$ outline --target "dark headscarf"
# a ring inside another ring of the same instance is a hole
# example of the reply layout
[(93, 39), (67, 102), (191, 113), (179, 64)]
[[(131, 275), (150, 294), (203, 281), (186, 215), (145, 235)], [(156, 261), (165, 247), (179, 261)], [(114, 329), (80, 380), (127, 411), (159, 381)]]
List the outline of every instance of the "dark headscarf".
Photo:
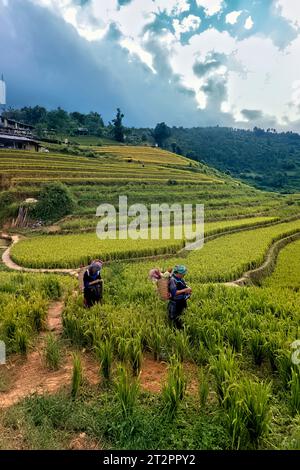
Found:
[(100, 271), (102, 267), (102, 263), (98, 262), (93, 262), (88, 268), (89, 273), (91, 276), (95, 276)]

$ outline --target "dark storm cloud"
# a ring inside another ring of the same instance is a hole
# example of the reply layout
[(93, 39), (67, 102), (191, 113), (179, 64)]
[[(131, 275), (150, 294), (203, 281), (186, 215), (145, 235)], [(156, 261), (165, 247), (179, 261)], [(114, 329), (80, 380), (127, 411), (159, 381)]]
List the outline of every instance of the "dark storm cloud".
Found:
[(119, 41), (122, 36), (122, 34), (120, 30), (116, 24), (115, 23), (111, 23), (109, 26), (108, 32), (106, 33), (105, 40), (114, 42), (115, 41)]
[(193, 65), (193, 70), (196, 75), (201, 78), (207, 74), (208, 73), (216, 70), (221, 66), (227, 64), (227, 57), (226, 55), (221, 53), (212, 52), (207, 55), (205, 60), (201, 62), (202, 61), (198, 61)]
[(246, 118), (251, 124), (251, 126), (257, 126), (265, 128), (274, 128), (278, 127), (278, 123), (276, 118), (273, 116), (265, 114), (263, 111), (259, 110), (242, 109), (241, 112), (242, 116)]
[(245, 109), (241, 110), (242, 115), (247, 119), (251, 121), (257, 120), (262, 118), (263, 114), (261, 110), (254, 110)]
[(225, 76), (215, 75), (216, 76), (209, 77), (205, 84), (200, 89), (206, 94), (207, 104), (207, 108), (216, 110), (220, 109), (222, 102), (226, 101), (227, 97), (227, 80)]
[(90, 3), (90, 0), (73, 0), (73, 2), (75, 5), (84, 6)]
[(131, 3), (132, 0), (118, 0), (118, 3), (120, 7), (128, 4)]
[[(227, 84), (228, 74), (220, 75), (218, 68), (224, 64), (228, 71), (240, 71), (233, 55), (226, 56), (213, 51), (195, 64), (194, 70), (198, 76), (205, 77), (206, 81), (202, 88), (206, 96), (207, 106), (205, 110), (199, 110), (195, 91), (183, 86), (180, 75), (174, 73), (170, 64), (170, 51), (163, 44), (161, 37), (171, 25), (172, 19), (164, 12), (160, 12), (153, 23), (145, 28), (147, 39), (143, 41), (143, 48), (151, 54), (155, 73), (137, 57), (120, 46), (120, 41), (123, 37), (118, 24), (111, 23), (105, 36), (101, 41), (89, 42), (78, 35), (77, 31), (57, 15), (45, 8), (40, 7), (27, 0), (10, 0), (5, 8), (0, 0), (1, 25), (0, 29), (1, 59), (1, 68), (6, 77), (8, 88), (8, 105), (15, 106), (35, 105), (39, 104), (51, 109), (60, 106), (70, 111), (76, 110), (86, 112), (92, 110), (100, 112), (106, 121), (111, 120), (119, 106), (125, 114), (125, 124), (132, 126), (153, 126), (158, 122), (165, 121), (170, 125), (196, 126), (221, 124), (230, 126), (236, 124), (231, 114), (221, 112), (221, 103), (227, 100)], [(73, 0), (78, 5), (82, 5), (77, 14), (81, 28), (92, 25), (101, 29), (105, 26), (101, 18), (95, 18), (88, 6), (89, 0)], [(270, 121), (268, 116), (266, 122)]]
[(0, 31), (1, 57), (1, 65), (6, 77), (8, 89), (8, 105), (15, 106), (34, 105), (38, 104), (51, 108), (60, 106), (68, 110), (78, 110), (84, 112), (92, 110), (100, 112), (106, 121), (110, 120), (119, 106), (124, 112), (127, 125), (153, 126), (158, 122), (165, 120), (171, 125), (206, 125), (206, 113), (198, 110), (193, 92), (181, 86), (179, 77), (173, 74), (169, 65), (163, 65), (165, 60), (163, 52), (154, 41), (149, 45), (155, 53), (155, 64), (160, 72), (155, 74), (137, 58), (120, 47), (116, 40), (119, 34), (113, 24), (106, 37), (101, 41), (90, 43), (79, 36), (74, 28), (49, 11), (23, 0), (11, 0), (6, 8), (0, 2), (1, 27)]

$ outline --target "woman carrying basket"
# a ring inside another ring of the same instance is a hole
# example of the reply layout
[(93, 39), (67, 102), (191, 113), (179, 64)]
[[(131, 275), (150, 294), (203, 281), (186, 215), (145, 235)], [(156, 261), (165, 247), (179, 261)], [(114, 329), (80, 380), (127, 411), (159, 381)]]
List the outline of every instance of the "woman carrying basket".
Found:
[(191, 296), (192, 290), (190, 287), (188, 287), (183, 278), (187, 272), (187, 268), (182, 265), (178, 265), (174, 267), (169, 283), (169, 287), (170, 299), (168, 305), (168, 314), (169, 318), (173, 324), (177, 329), (183, 329), (183, 324), (181, 316), (187, 306), (187, 299)]

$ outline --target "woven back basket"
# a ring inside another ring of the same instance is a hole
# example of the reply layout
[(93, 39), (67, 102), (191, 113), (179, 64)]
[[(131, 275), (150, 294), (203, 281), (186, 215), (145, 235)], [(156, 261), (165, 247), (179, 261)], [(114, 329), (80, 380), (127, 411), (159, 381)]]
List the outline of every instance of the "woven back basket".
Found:
[(169, 300), (169, 279), (167, 278), (162, 278), (157, 281), (157, 288), (158, 294), (162, 301), (163, 300)]

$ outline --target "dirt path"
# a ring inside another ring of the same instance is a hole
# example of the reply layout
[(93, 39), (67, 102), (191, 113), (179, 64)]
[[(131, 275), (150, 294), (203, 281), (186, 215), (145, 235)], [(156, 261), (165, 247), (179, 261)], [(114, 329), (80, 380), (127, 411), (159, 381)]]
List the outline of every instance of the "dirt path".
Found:
[[(0, 392), (0, 407), (5, 408), (15, 404), (23, 398), (32, 394), (55, 393), (64, 385), (68, 385), (71, 381), (72, 371), (72, 356), (71, 352), (66, 353), (62, 367), (56, 371), (51, 371), (45, 365), (43, 356), (45, 345), (46, 334), (50, 331), (58, 337), (62, 334), (63, 329), (62, 322), (62, 313), (64, 305), (64, 301), (56, 301), (51, 303), (48, 310), (47, 325), (47, 330), (41, 333), (33, 350), (28, 353), (26, 357), (16, 356), (9, 360), (5, 367), (6, 373), (10, 378), (10, 387), (8, 391)], [(99, 376), (99, 365), (90, 355), (82, 353), (81, 356), (86, 378), (90, 383), (94, 384), (98, 382)]]
[(10, 255), (12, 247), (20, 241), (22, 240), (22, 237), (18, 235), (13, 235), (10, 237), (6, 234), (1, 234), (0, 238), (10, 239), (12, 242), (8, 248), (3, 252), (2, 257), (2, 261), (5, 266), (10, 269), (18, 271), (34, 273), (54, 273), (61, 274), (78, 275), (80, 269), (42, 269), (28, 268), (21, 266), (17, 264), (12, 260)]
[[(18, 265), (12, 260), (10, 255), (12, 247), (21, 240), (25, 238), (17, 234), (11, 236), (2, 232), (0, 238), (11, 241), (12, 242), (8, 248), (4, 252), (2, 256), (2, 262), (10, 269), (24, 272), (39, 273), (48, 273), (67, 274), (78, 277), (81, 269), (69, 268), (71, 269), (63, 268), (48, 269), (46, 268), (29, 268)], [(245, 231), (249, 231), (274, 225), (299, 219), (299, 216), (294, 216), (281, 220), (280, 219), (272, 221), (268, 223), (263, 223), (243, 226), (220, 232), (206, 236), (204, 242), (206, 243), (215, 239), (223, 236)], [(121, 259), (122, 262), (136, 262), (152, 260), (165, 259), (176, 256), (176, 255), (185, 257), (189, 252), (185, 246), (175, 253), (166, 253), (158, 255), (152, 255), (141, 257)], [(243, 274), (241, 278), (227, 283), (221, 283), (231, 287), (235, 287), (249, 284), (248, 272)], [(110, 264), (110, 261), (106, 261), (102, 264), (106, 265)]]
[(230, 287), (239, 287), (255, 285), (260, 285), (261, 281), (267, 277), (271, 275), (276, 265), (278, 255), (281, 250), (287, 245), (295, 241), (300, 239), (300, 232), (296, 232), (294, 233), (279, 239), (272, 243), (267, 252), (264, 261), (261, 266), (255, 268), (243, 273), (242, 277), (236, 280), (230, 282), (224, 283), (225, 286)]

